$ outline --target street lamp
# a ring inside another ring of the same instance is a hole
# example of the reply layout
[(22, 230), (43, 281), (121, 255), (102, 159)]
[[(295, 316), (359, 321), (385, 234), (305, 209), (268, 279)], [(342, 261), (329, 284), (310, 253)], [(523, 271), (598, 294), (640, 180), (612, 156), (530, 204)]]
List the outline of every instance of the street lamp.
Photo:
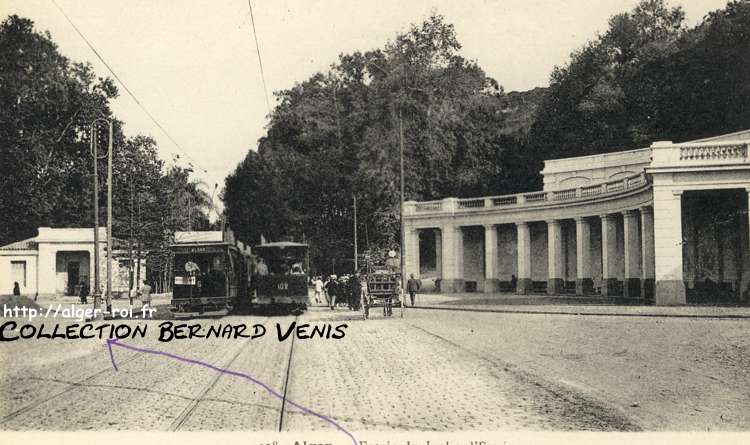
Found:
[(101, 297), (99, 263), (99, 242), (98, 187), (98, 146), (97, 139), (99, 131), (97, 128), (97, 123), (101, 122), (108, 125), (108, 147), (107, 158), (108, 162), (107, 171), (107, 262), (106, 311), (111, 313), (112, 267), (112, 158), (113, 136), (113, 125), (112, 121), (104, 117), (100, 117), (91, 122), (90, 139), (92, 155), (94, 159), (94, 247), (95, 277), (94, 308), (99, 308), (101, 304)]

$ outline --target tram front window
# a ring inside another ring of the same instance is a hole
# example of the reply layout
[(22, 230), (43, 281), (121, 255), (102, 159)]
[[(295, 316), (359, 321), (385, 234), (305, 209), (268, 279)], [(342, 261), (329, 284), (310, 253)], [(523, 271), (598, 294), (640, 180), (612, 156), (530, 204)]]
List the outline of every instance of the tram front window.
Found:
[[(192, 277), (195, 277), (194, 286), (196, 288), (189, 292), (192, 296), (198, 296), (211, 297), (220, 296), (225, 294), (225, 263), (223, 253), (190, 253), (192, 254), (175, 255), (174, 262), (175, 277), (185, 277), (185, 280), (181, 280), (184, 284), (189, 285)], [(189, 262), (193, 265), (188, 267), (191, 271), (185, 269)]]
[(291, 274), (298, 275), (304, 275), (305, 271), (304, 267), (305, 253), (302, 249), (278, 249), (264, 248), (260, 255), (263, 259), (268, 269), (269, 275), (287, 275)]

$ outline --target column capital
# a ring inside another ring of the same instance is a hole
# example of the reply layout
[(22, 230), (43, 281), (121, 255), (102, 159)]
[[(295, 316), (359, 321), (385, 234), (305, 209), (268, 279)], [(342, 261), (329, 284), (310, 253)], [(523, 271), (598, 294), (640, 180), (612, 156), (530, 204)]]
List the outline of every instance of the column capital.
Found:
[(629, 218), (634, 218), (638, 216), (638, 214), (639, 214), (637, 209), (630, 209), (628, 210), (622, 211), (623, 216)]
[(600, 217), (600, 219), (604, 221), (605, 220), (610, 220), (614, 219), (615, 215), (613, 214), (602, 214), (598, 216)]
[(438, 226), (438, 228), (443, 232), (451, 230), (455, 228), (455, 225), (451, 223), (444, 223)]
[(560, 225), (560, 220), (558, 219), (550, 219), (545, 221), (547, 225)]
[(496, 226), (495, 224), (483, 224), (483, 226), (485, 229), (486, 230), (493, 230), (497, 227)]
[(576, 223), (579, 224), (584, 223), (588, 223), (588, 217), (583, 216), (579, 216), (574, 218)]
[(529, 223), (525, 221), (523, 222), (517, 222), (514, 224), (518, 227), (528, 227), (529, 225)]
[(643, 206), (638, 208), (641, 214), (653, 214), (653, 206)]
[(672, 194), (675, 199), (680, 199), (684, 192), (684, 190), (680, 189), (675, 189), (671, 190)]

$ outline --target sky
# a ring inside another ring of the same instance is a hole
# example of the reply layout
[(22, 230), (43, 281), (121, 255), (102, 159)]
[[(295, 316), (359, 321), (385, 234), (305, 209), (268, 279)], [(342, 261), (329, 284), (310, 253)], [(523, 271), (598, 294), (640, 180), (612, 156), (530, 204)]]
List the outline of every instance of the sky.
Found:
[[(0, 18), (12, 13), (32, 19), (38, 31), (49, 30), (61, 53), (76, 62), (90, 62), (99, 76), (112, 76), (57, 8), (64, 11), (160, 125), (181, 146), (183, 153), (119, 85), (121, 95), (112, 104), (113, 111), (125, 124), (126, 136), (149, 135), (157, 140), (162, 158), (169, 164), (177, 153), (184, 168), (192, 157), (196, 180), (203, 181), (208, 192), (223, 188), (225, 179), (265, 133), (268, 111), (247, 0), (0, 0)], [(609, 16), (634, 9), (638, 0), (408, 0), (251, 0), (270, 107), (274, 107), (273, 92), (286, 89), (335, 63), (340, 53), (380, 48), (413, 23), (419, 23), (434, 10), (454, 25), (464, 56), (475, 61), (507, 91), (519, 91), (547, 85), (552, 68), (566, 64), (571, 52), (607, 29)], [(697, 24), (708, 12), (725, 7), (726, 0), (669, 0), (670, 6), (682, 5), (689, 25)]]

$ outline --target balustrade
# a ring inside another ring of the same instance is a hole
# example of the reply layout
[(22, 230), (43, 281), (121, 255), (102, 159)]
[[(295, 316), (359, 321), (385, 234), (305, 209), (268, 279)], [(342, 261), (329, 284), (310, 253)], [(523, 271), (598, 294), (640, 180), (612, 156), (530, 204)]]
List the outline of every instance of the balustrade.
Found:
[(578, 188), (550, 191), (541, 191), (501, 196), (461, 199), (449, 198), (439, 201), (418, 202), (413, 204), (413, 211), (417, 213), (436, 212), (443, 212), (452, 213), (458, 211), (486, 208), (522, 205), (529, 203), (538, 203), (550, 201), (567, 201), (599, 195), (619, 192), (643, 186), (648, 183), (644, 172), (637, 175), (598, 184), (583, 186)]
[(718, 145), (696, 146), (688, 146), (680, 147), (680, 161), (703, 161), (731, 159), (743, 159), (747, 157), (747, 144), (735, 144), (731, 145)]

